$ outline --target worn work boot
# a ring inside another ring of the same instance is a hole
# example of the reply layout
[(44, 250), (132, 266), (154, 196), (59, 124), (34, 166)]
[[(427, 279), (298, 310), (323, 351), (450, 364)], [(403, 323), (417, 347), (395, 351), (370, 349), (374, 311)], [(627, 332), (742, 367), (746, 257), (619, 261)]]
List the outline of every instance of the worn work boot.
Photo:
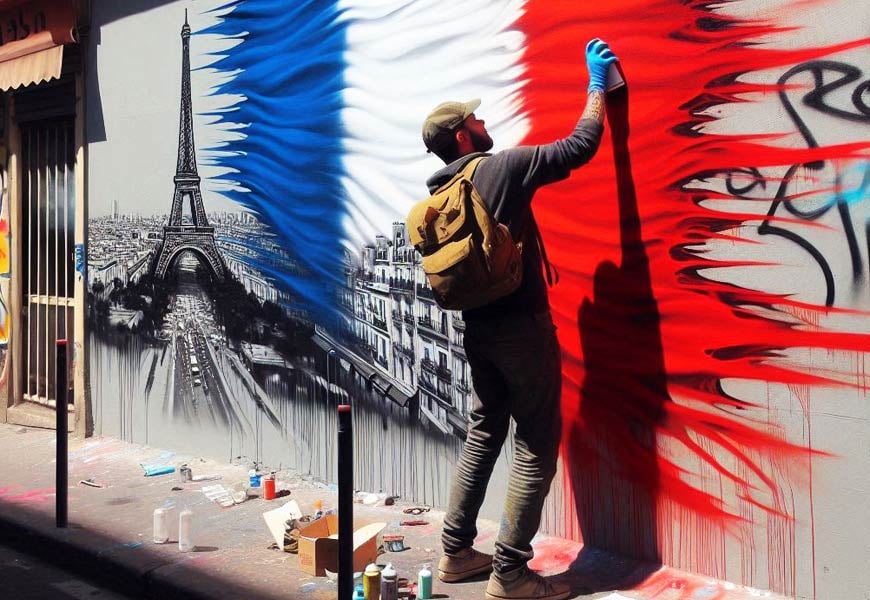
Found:
[(486, 600), (563, 600), (571, 596), (571, 591), (567, 585), (549, 582), (541, 576), (525, 567), (511, 573), (499, 576), (494, 573), (490, 576), (485, 595)]
[(438, 566), (438, 576), (441, 581), (447, 583), (457, 582), (479, 574), (491, 572), (493, 555), (482, 553), (470, 547), (462, 550), (456, 555), (444, 555), (440, 558)]

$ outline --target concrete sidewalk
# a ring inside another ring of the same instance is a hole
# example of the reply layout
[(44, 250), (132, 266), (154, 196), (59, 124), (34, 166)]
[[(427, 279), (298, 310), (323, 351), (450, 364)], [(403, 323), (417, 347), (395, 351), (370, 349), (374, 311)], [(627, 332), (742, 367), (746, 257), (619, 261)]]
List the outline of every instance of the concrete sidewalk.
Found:
[[(70, 441), (69, 480), (69, 528), (55, 528), (55, 434), (51, 431), (0, 424), (0, 453), (6, 458), (0, 465), (0, 538), (44, 559), (58, 562), (128, 594), (157, 599), (263, 600), (295, 598), (334, 599), (337, 595), (336, 583), (324, 577), (313, 577), (299, 570), (297, 556), (267, 547), (273, 542), (261, 514), (292, 498), (310, 515), (318, 498), (326, 509), (336, 505), (336, 493), (331, 486), (288, 472), (278, 473), (279, 489), (289, 489), (290, 495), (270, 502), (257, 497), (226, 509), (207, 499), (200, 488), (217, 482), (227, 487), (247, 479), (248, 465), (230, 465), (105, 438)], [(622, 559), (565, 540), (543, 536), (536, 540), (536, 557), (531, 567), (569, 583), (578, 598), (665, 600), (737, 600), (782, 597), (654, 565)], [(383, 533), (402, 533), (408, 550), (381, 554), (378, 564), (392, 562), (401, 576), (413, 579), (424, 564), (436, 565), (440, 552), (439, 536), (443, 513), (433, 510), (412, 517), (402, 511), (409, 506), (400, 499), (395, 506), (368, 506), (355, 503), (355, 527), (374, 522), (388, 523)], [(155, 544), (151, 541), (153, 509), (168, 503), (191, 507), (195, 513), (195, 552), (179, 553), (176, 544)], [(177, 474), (145, 477), (141, 464), (168, 463), (176, 466), (185, 462), (191, 465), (194, 476), (219, 475), (219, 481), (181, 483)], [(437, 598), (483, 599), (486, 577), (450, 586), (435, 580), (434, 589)], [(498, 524), (481, 520), (477, 548), (491, 553)], [(411, 519), (426, 520), (426, 525), (404, 526), (399, 522)], [(88, 479), (106, 487), (95, 488), (79, 483)]]

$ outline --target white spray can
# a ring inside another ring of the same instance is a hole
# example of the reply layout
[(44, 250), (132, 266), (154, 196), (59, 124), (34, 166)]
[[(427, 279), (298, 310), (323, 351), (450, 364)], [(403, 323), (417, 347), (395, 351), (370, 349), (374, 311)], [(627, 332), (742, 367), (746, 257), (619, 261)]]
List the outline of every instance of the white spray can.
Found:
[(194, 549), (193, 534), (193, 512), (189, 507), (185, 507), (179, 514), (179, 521), (178, 544), (179, 551), (184, 552), (189, 552)]
[(169, 518), (165, 509), (161, 507), (162, 508), (156, 508), (153, 512), (153, 543), (162, 544), (169, 542), (169, 527), (168, 518)]

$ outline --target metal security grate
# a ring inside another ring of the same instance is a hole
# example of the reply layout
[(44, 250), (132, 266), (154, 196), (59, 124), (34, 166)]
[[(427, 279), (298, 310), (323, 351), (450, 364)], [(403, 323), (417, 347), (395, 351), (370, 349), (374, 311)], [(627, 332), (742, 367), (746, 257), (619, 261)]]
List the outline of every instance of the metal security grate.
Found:
[(66, 339), (73, 344), (74, 318), (74, 241), (75, 221), (74, 132), (72, 118), (21, 124), (22, 159), (23, 259), (24, 266), (23, 331), (27, 332), (24, 348), (26, 367), (23, 399), (53, 406), (56, 397), (55, 384), (55, 342), (59, 339)]

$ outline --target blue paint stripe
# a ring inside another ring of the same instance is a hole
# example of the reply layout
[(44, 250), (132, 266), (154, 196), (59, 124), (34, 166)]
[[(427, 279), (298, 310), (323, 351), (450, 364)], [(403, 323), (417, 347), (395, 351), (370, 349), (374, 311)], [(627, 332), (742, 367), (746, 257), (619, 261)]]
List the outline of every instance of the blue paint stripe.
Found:
[[(210, 66), (227, 72), (240, 71), (237, 77), (215, 89), (215, 93), (238, 94), (246, 97), (231, 111), (214, 113), (220, 122), (246, 123), (244, 139), (230, 142), (215, 159), (216, 163), (233, 171), (218, 178), (248, 190), (221, 192), (254, 212), (297, 263), (285, 269), (267, 269), (275, 284), (290, 293), (296, 306), (306, 309), (319, 324), (332, 324), (336, 307), (336, 286), (341, 285), (344, 192), (339, 179), (343, 173), (341, 158), (343, 130), (340, 119), (344, 81), (346, 34), (336, 2), (321, 0), (235, 0), (215, 10), (233, 9), (216, 25), (200, 32), (245, 40)], [(264, 255), (251, 266), (273, 264), (278, 257)]]

